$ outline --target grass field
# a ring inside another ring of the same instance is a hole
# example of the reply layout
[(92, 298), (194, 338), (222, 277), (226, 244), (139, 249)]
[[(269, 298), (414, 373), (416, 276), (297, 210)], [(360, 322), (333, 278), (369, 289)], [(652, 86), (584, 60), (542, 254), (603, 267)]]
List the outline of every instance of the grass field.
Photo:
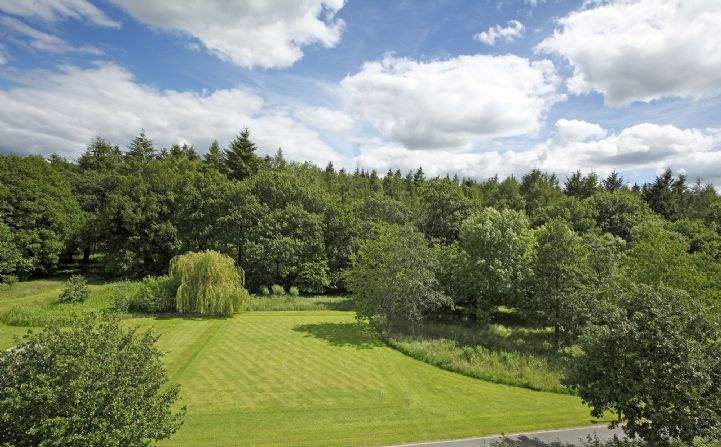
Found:
[[(181, 384), (182, 402), (188, 409), (186, 423), (174, 437), (161, 444), (168, 446), (263, 446), (282, 445), (305, 446), (352, 446), (385, 444), (584, 425), (592, 422), (588, 410), (573, 396), (539, 392), (487, 382), (446, 371), (406, 356), (388, 347), (354, 320), (352, 312), (327, 310), (303, 311), (247, 312), (229, 319), (167, 318), (132, 318), (123, 324), (153, 329), (161, 334), (159, 341), (171, 379)], [(48, 300), (59, 291), (59, 283), (33, 285), (17, 284), (13, 292), (0, 292), (0, 311), (14, 304), (26, 305), (34, 300)], [(5, 347), (22, 328), (0, 325), (0, 343)]]

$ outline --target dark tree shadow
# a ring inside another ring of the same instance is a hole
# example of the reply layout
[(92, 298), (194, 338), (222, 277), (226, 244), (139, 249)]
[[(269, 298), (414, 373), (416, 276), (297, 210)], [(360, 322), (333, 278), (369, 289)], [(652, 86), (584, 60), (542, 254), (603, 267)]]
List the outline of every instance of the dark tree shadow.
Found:
[(351, 311), (355, 309), (355, 302), (351, 299), (345, 299), (338, 301), (331, 301), (323, 303), (326, 309), (336, 311)]
[(313, 337), (319, 338), (325, 340), (333, 346), (349, 346), (361, 349), (367, 349), (385, 345), (378, 336), (364, 323), (328, 323), (306, 324), (297, 326), (293, 328), (294, 331), (301, 332)]

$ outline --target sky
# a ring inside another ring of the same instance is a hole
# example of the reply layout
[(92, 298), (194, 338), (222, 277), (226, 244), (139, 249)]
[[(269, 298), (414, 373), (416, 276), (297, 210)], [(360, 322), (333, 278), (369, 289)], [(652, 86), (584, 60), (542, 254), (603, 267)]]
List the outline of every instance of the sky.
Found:
[(0, 152), (77, 157), (97, 135), (125, 148), (142, 128), (159, 148), (186, 142), (203, 154), (215, 138), (225, 146), (246, 126), (263, 154), (273, 154), (280, 147), (288, 159), (325, 166), (331, 160), (336, 167), (406, 171), (422, 166), (426, 174), (481, 178), (522, 174), (534, 168), (556, 173), (561, 179), (577, 170), (605, 175), (616, 169), (631, 183), (648, 181), (666, 167), (721, 186), (721, 0), (202, 0), (0, 0)]

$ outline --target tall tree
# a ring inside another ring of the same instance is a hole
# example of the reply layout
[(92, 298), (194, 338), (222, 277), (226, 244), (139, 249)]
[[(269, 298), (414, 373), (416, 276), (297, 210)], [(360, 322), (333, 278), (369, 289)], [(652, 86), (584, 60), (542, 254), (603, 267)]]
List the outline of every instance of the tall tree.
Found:
[(592, 196), (600, 188), (598, 177), (594, 172), (584, 176), (580, 171), (575, 171), (566, 181), (564, 185), (564, 190), (565, 194), (583, 199)]
[(464, 253), (465, 262), (461, 262), (461, 268), (465, 269), (464, 275), (472, 286), (471, 290), (476, 317), (480, 320), (486, 320), (497, 305), (515, 305), (519, 304), (531, 273), (531, 267), (534, 245), (533, 236), (526, 218), (523, 214), (510, 210), (499, 211), (492, 208), (487, 208), (472, 215), (462, 223), (459, 236), (459, 244)]
[(213, 140), (207, 152), (204, 157), (204, 161), (210, 166), (214, 168), (219, 171), (221, 171), (224, 164), (224, 155), (217, 140)]
[(613, 171), (602, 181), (602, 185), (605, 190), (611, 192), (620, 191), (618, 190), (624, 189), (624, 181), (621, 175), (617, 171)]
[(393, 329), (406, 329), (421, 321), (432, 311), (451, 304), (450, 298), (440, 292), (434, 275), (436, 260), (434, 253), (421, 233), (411, 227), (382, 224), (374, 228), (372, 237), (363, 242), (352, 259), (352, 267), (344, 272), (345, 283), (356, 299), (358, 317), (369, 321), (374, 324)]
[(224, 167), (227, 174), (233, 179), (242, 180), (254, 174), (258, 169), (260, 164), (260, 160), (256, 153), (257, 148), (250, 138), (250, 133), (249, 129), (245, 128), (240, 133), (230, 144), (228, 149), (225, 152), (225, 160)]
[(152, 142), (146, 135), (144, 130), (141, 130), (137, 137), (133, 139), (126, 154), (126, 157), (128, 161), (134, 164), (144, 164), (155, 158), (156, 152)]

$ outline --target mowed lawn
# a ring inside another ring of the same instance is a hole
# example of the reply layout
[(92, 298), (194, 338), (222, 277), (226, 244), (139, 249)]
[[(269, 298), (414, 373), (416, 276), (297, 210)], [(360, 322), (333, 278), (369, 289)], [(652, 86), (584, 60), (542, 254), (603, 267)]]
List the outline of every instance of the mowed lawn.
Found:
[(182, 385), (182, 398), (189, 412), (184, 426), (165, 446), (260, 446), (281, 445), (304, 446), (352, 446), (385, 444), (584, 425), (592, 422), (587, 410), (576, 397), (534, 391), (494, 384), (452, 373), (409, 358), (364, 333), (350, 312), (319, 311), (315, 312), (256, 312), (239, 315), (231, 319), (205, 320), (177, 319), (136, 321), (141, 327), (153, 326), (161, 333), (160, 346), (165, 351), (170, 377)]
[[(585, 425), (593, 422), (586, 407), (574, 396), (538, 392), (486, 382), (446, 371), (408, 357), (386, 346), (356, 323), (352, 312), (319, 310), (303, 312), (247, 312), (228, 319), (173, 318), (136, 318), (125, 321), (129, 327), (152, 328), (161, 335), (159, 345), (163, 352), (171, 380), (180, 383), (182, 400), (188, 411), (185, 424), (175, 436), (160, 444), (167, 446), (348, 446), (379, 445)], [(2, 293), (0, 308), (7, 308), (11, 301), (41, 304), (57, 294), (60, 284), (46, 284), (35, 293)], [(24, 332), (23, 328), (0, 325), (0, 345), (9, 346), (13, 335)]]

